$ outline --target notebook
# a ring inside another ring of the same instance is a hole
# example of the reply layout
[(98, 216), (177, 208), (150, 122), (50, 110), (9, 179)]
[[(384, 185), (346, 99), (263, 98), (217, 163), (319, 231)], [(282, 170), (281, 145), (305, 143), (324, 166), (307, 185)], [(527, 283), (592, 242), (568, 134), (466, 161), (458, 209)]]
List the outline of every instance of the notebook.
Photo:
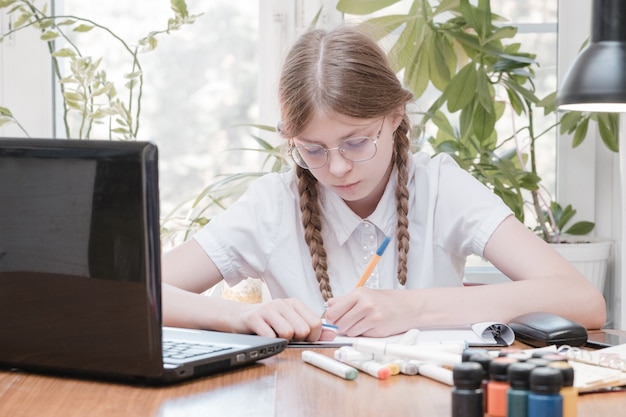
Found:
[[(169, 383), (215, 373), (250, 364), (281, 352), (288, 345), (285, 339), (163, 327), (161, 312), (159, 197), (158, 180), (158, 149), (150, 142), (88, 141), (44, 139), (0, 139), (0, 367), (144, 383)], [(166, 355), (164, 348), (176, 349), (174, 355)]]

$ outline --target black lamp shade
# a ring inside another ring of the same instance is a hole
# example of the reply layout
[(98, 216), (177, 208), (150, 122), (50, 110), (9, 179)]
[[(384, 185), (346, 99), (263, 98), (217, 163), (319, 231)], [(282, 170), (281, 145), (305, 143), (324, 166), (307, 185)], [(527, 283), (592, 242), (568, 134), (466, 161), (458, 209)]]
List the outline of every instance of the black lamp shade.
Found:
[(626, 0), (594, 0), (592, 14), (592, 35), (589, 45), (579, 54), (566, 74), (561, 87), (557, 93), (557, 104), (560, 110), (569, 110), (603, 112), (626, 112)]

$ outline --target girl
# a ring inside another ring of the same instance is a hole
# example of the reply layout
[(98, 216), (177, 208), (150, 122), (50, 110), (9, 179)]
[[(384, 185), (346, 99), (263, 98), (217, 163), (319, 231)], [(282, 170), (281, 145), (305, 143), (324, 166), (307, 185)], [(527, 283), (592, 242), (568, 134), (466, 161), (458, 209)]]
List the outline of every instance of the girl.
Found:
[[(288, 339), (311, 341), (332, 337), (322, 332), (321, 314), (348, 336), (387, 336), (426, 326), (467, 324), (484, 321), (505, 321), (527, 312), (548, 311), (570, 318), (590, 328), (600, 328), (606, 319), (604, 297), (570, 264), (514, 217), (506, 204), (444, 154), (433, 158), (424, 153), (411, 154), (406, 107), (413, 95), (402, 87), (378, 44), (355, 28), (341, 27), (328, 31), (317, 29), (305, 33), (289, 51), (280, 77), (279, 94), (282, 122), (278, 129), (287, 142), (295, 167), (289, 172), (268, 174), (252, 184), (244, 196), (193, 237), (163, 257), (163, 289), (164, 321), (166, 325), (283, 337)], [(248, 276), (264, 279), (274, 300), (263, 304), (245, 304), (198, 294), (224, 279), (232, 286)], [(472, 253), (485, 257), (512, 280), (508, 284), (462, 287), (465, 259)], [(376, 248), (389, 235), (392, 241), (364, 287), (354, 287)]]

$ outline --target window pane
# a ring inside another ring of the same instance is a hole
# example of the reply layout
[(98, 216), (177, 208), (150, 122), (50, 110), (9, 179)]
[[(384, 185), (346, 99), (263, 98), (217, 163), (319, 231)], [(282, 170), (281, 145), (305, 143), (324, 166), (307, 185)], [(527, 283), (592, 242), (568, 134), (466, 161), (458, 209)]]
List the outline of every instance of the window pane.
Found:
[[(165, 216), (184, 200), (193, 198), (219, 174), (248, 171), (250, 166), (260, 167), (259, 156), (253, 152), (227, 151), (235, 148), (250, 147), (249, 129), (236, 125), (258, 123), (257, 87), (258, 69), (257, 53), (259, 12), (256, 1), (202, 0), (187, 0), (189, 14), (203, 14), (191, 25), (184, 26), (181, 30), (157, 36), (158, 45), (154, 51), (143, 53), (138, 56), (143, 71), (144, 81), (138, 139), (154, 141), (159, 145), (160, 161), (161, 215)], [(65, 13), (90, 19), (108, 28), (134, 48), (139, 40), (152, 31), (167, 29), (168, 18), (173, 17), (169, 2), (148, 0), (91, 2), (76, 0), (64, 0)], [(117, 41), (103, 31), (94, 29), (87, 33), (71, 33), (72, 40), (85, 55), (103, 59), (101, 66), (107, 73), (107, 78), (117, 83), (118, 95), (123, 99), (128, 95), (123, 74), (132, 72), (132, 58)], [(107, 126), (100, 126), (91, 134), (92, 138), (108, 138)]]

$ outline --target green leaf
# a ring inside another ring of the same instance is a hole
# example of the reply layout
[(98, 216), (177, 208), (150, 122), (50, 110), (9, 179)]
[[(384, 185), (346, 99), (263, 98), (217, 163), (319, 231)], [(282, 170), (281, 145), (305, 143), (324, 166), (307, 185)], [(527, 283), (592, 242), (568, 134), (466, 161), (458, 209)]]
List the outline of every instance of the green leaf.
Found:
[(575, 130), (574, 135), (572, 142), (572, 147), (575, 148), (579, 146), (584, 140), (586, 136), (588, 129), (589, 122), (589, 118), (585, 118), (585, 119), (581, 121), (578, 125)]
[(489, 111), (480, 104), (477, 104), (474, 109), (472, 129), (473, 132), (477, 138), (483, 145), (486, 140), (490, 138), (495, 128), (495, 112), (492, 107)]
[(582, 112), (573, 111), (569, 111), (561, 115), (560, 122), (560, 133), (572, 133), (580, 122), (583, 116)]
[(0, 106), (0, 115), (4, 116), (13, 117), (12, 113), (8, 108)]
[(59, 22), (55, 25), (60, 26), (66, 26), (75, 24), (76, 21), (72, 19), (66, 19), (66, 20)]
[(479, 102), (483, 108), (489, 112), (491, 112), (494, 110), (494, 106), (491, 93), (491, 85), (488, 77), (484, 68), (481, 65), (478, 69), (477, 78), (477, 88), (476, 92)]
[(511, 26), (506, 26), (504, 27), (496, 28), (492, 35), (485, 39), (486, 43), (502, 40), (502, 39), (513, 38), (517, 34), (518, 28)]
[(53, 57), (64, 58), (70, 57), (75, 57), (77, 53), (73, 50), (69, 48), (63, 48), (56, 51), (51, 54)]
[(571, 226), (569, 229), (567, 229), (565, 233), (573, 235), (585, 235), (589, 233), (594, 229), (595, 225), (594, 223), (587, 221), (580, 221)]
[(619, 152), (619, 145), (618, 136), (619, 130), (618, 113), (596, 113), (597, 121), (601, 139), (608, 149), (614, 152)]
[(58, 32), (54, 31), (45, 31), (40, 37), (41, 40), (44, 41), (49, 41), (58, 38), (59, 36)]
[(171, 0), (170, 3), (171, 5), (171, 9), (178, 15), (184, 19), (188, 18), (189, 15), (186, 3), (184, 0)]
[(556, 99), (557, 94), (555, 90), (553, 92), (549, 94), (537, 103), (537, 107), (543, 107), (544, 109), (544, 115), (547, 115), (552, 113), (556, 111), (557, 110)]
[(453, 113), (460, 110), (468, 105), (474, 97), (477, 84), (477, 75), (473, 63), (469, 63), (458, 72), (451, 80), (446, 89), (446, 93), (448, 97), (447, 106), (449, 112)]
[(357, 15), (363, 15), (372, 13), (394, 4), (401, 0), (339, 0), (336, 5), (336, 9), (342, 12)]
[(370, 34), (376, 39), (379, 40), (384, 36), (393, 32), (404, 23), (406, 26), (400, 35), (395, 45), (400, 45), (400, 50), (403, 51), (412, 52), (412, 50), (407, 43), (407, 39), (412, 42), (416, 41), (409, 34), (414, 31), (416, 27), (415, 22), (417, 20), (410, 16), (404, 15), (387, 15), (368, 19), (363, 25), (374, 27), (379, 29)]
[(30, 13), (27, 12), (22, 14), (17, 18), (13, 24), (13, 29), (17, 29), (29, 22), (29, 21), (33, 15), (34, 14)]
[(407, 87), (411, 89), (411, 90), (417, 98), (422, 95), (428, 86), (429, 80), (429, 65), (422, 65), (422, 54), (418, 52), (408, 64), (405, 70), (404, 77), (404, 81)]
[(94, 27), (95, 26), (84, 24), (82, 24), (74, 28), (73, 29), (74, 32), (78, 32), (82, 33), (91, 31)]
[(449, 67), (447, 57), (454, 54), (450, 45), (445, 38), (436, 32), (434, 32), (431, 42), (427, 45), (426, 54), (432, 58), (428, 60), (430, 78), (432, 83), (438, 90), (443, 91), (448, 84), (451, 78), (451, 74), (454, 69)]
[(86, 97), (82, 94), (74, 92), (69, 91), (65, 91), (63, 95), (66, 100), (70, 100), (78, 102), (84, 101)]

